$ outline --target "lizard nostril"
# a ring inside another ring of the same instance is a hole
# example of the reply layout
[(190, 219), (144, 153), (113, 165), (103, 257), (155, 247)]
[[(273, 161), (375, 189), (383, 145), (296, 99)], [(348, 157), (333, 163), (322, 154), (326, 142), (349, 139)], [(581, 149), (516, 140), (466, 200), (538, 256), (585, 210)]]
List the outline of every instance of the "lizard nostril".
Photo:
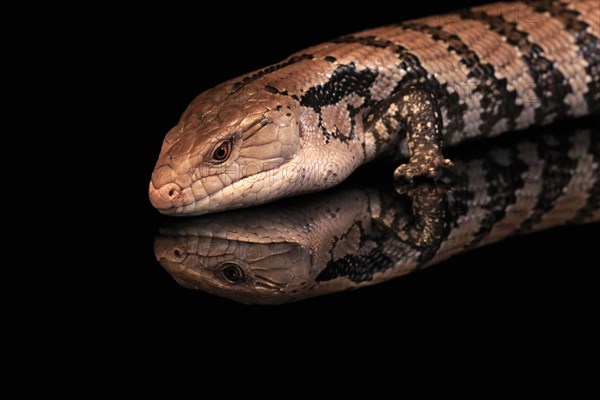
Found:
[(154, 207), (160, 210), (165, 209), (169, 209), (175, 207), (181, 206), (183, 199), (182, 192), (179, 186), (173, 183), (168, 184), (157, 190), (151, 181), (149, 192), (150, 200)]
[(163, 195), (167, 200), (174, 201), (180, 198), (181, 198), (181, 191), (179, 187), (174, 184), (171, 184), (167, 191), (167, 188), (163, 191)]

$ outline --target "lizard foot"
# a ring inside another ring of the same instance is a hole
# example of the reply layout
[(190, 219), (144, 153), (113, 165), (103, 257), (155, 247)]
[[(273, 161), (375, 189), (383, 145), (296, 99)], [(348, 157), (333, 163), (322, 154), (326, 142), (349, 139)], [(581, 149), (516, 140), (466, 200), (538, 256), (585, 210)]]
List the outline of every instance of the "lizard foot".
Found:
[(399, 166), (394, 173), (394, 177), (396, 180), (405, 179), (412, 183), (414, 177), (428, 177), (435, 178), (439, 170), (443, 167), (448, 167), (452, 166), (452, 162), (448, 159), (446, 159), (438, 152), (434, 150), (414, 154), (407, 163)]

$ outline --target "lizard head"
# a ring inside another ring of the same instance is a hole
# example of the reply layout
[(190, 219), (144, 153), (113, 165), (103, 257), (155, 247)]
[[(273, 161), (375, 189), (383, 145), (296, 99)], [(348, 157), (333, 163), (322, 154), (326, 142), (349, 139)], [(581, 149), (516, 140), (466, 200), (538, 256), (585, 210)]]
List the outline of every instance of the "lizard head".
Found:
[(200, 95), (190, 104), (177, 125), (168, 132), (165, 138), (150, 182), (149, 195), (152, 205), (162, 213), (172, 215), (195, 215), (265, 203), (291, 194), (298, 188), (295, 181), (301, 168), (299, 125), (293, 100), (278, 94), (250, 88), (234, 91), (230, 84), (223, 84)]

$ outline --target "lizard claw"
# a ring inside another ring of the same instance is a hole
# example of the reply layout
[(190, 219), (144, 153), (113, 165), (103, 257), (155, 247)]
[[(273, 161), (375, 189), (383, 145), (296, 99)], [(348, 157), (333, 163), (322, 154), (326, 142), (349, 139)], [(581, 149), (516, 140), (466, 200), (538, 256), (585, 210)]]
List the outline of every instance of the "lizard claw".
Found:
[(394, 177), (396, 180), (405, 179), (412, 183), (414, 177), (427, 177), (436, 178), (438, 171), (443, 167), (451, 167), (452, 163), (451, 160), (445, 158), (441, 155), (433, 151), (422, 153), (414, 154), (407, 163), (399, 166), (394, 173)]

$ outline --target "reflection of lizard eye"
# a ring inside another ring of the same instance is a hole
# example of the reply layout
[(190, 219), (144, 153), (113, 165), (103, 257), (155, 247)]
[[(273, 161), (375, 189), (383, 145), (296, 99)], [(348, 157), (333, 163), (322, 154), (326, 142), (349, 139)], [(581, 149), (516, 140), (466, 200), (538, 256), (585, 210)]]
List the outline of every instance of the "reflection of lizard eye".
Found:
[(229, 157), (231, 152), (231, 141), (227, 140), (221, 143), (214, 149), (212, 157), (214, 161), (218, 162), (222, 162), (226, 161)]
[(242, 270), (237, 264), (227, 263), (222, 266), (221, 273), (224, 279), (228, 282), (232, 284), (236, 284), (241, 283), (244, 279), (244, 275)]

